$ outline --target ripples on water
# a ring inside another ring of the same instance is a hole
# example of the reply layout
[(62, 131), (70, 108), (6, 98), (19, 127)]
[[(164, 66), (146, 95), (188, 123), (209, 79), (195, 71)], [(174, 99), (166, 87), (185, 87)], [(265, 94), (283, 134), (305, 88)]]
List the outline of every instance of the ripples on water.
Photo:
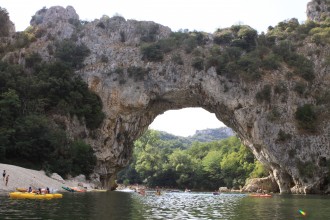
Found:
[(238, 202), (244, 195), (236, 194), (228, 194), (214, 195), (210, 193), (167, 193), (161, 196), (151, 195), (152, 196), (141, 197), (142, 202), (146, 207), (147, 212), (143, 215), (148, 219), (221, 219), (228, 218), (232, 217)]
[[(41, 200), (19, 200), (9, 199), (8, 196), (0, 195), (0, 219), (59, 219), (63, 220), (68, 219), (90, 219), (103, 220), (101, 219), (120, 220), (155, 220), (162, 219), (166, 220), (175, 219), (205, 220), (210, 219), (249, 220), (269, 220), (306, 219), (325, 220), (330, 219), (330, 200), (328, 196), (282, 196), (276, 195), (271, 198), (255, 198), (247, 196), (243, 194), (228, 194), (212, 195), (212, 193), (165, 193), (161, 196), (157, 196), (152, 192), (148, 192), (146, 196), (141, 196), (135, 193), (112, 192), (102, 193), (65, 193), (63, 199)], [(298, 212), (300, 209), (305, 211), (308, 215), (304, 216)]]

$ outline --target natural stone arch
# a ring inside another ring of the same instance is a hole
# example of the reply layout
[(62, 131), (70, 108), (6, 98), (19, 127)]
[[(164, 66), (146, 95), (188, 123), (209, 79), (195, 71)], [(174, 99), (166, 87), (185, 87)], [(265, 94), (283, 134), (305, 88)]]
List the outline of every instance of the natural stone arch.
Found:
[[(268, 160), (274, 155), (269, 155), (269, 151), (276, 153), (266, 148), (260, 136), (260, 131), (264, 131), (264, 126), (271, 126), (271, 124), (263, 119), (257, 119), (258, 115), (268, 111), (266, 106), (255, 105), (256, 100), (247, 98), (244, 94), (243, 89), (239, 89), (241, 83), (225, 81), (221, 83), (214, 70), (209, 70), (207, 74), (204, 72), (194, 72), (195, 77), (185, 77), (187, 73), (179, 74), (174, 81), (164, 84), (157, 74), (155, 78), (149, 82), (153, 89), (152, 92), (143, 90), (141, 92), (130, 90), (135, 87), (132, 84), (122, 85), (115, 99), (109, 102), (113, 109), (113, 103), (118, 101), (118, 112), (114, 119), (110, 120), (106, 130), (113, 138), (107, 137), (103, 145), (112, 147), (111, 151), (107, 148), (100, 151), (98, 167), (105, 185), (111, 182), (110, 180), (118, 167), (127, 165), (132, 152), (133, 141), (136, 139), (145, 131), (156, 116), (168, 110), (189, 107), (201, 107), (210, 112), (216, 114), (217, 118), (229, 127), (233, 129), (243, 141), (254, 153), (260, 161), (273, 170), (280, 185), (281, 192), (289, 192), (289, 186), (284, 184), (292, 182), (287, 174), (278, 168), (281, 164)], [(234, 90), (225, 92), (225, 83), (230, 84)], [(129, 96), (135, 93), (134, 97), (127, 97), (120, 92), (128, 92)], [(277, 156), (281, 157), (283, 153), (279, 151)], [(108, 173), (102, 175), (105, 169)], [(136, 103), (132, 100), (141, 100)], [(273, 132), (277, 137), (277, 131)], [(158, 88), (162, 88), (163, 92)], [(271, 166), (267, 165), (271, 162)]]
[[(272, 93), (272, 104), (257, 102), (256, 95), (266, 85), (272, 84), (271, 80), (266, 79), (255, 83), (247, 83), (242, 80), (235, 80), (217, 75), (214, 68), (200, 71), (196, 70), (189, 65), (176, 65), (169, 61), (161, 63), (154, 63), (142, 61), (137, 48), (129, 48), (135, 52), (123, 55), (129, 60), (133, 60), (138, 67), (146, 66), (150, 70), (143, 80), (138, 81), (126, 76), (126, 83), (120, 84), (117, 79), (118, 75), (104, 76), (101, 71), (90, 71), (86, 68), (83, 73), (91, 88), (101, 96), (108, 117), (101, 130), (101, 134), (97, 140), (91, 142), (97, 151), (98, 163), (96, 171), (101, 174), (103, 185), (111, 188), (116, 173), (119, 168), (127, 165), (132, 152), (133, 141), (143, 133), (156, 116), (168, 110), (189, 107), (201, 107), (210, 112), (215, 113), (218, 119), (236, 132), (245, 145), (249, 147), (257, 158), (269, 168), (279, 186), (281, 193), (291, 192), (290, 188), (294, 186), (301, 192), (307, 188), (317, 191), (322, 183), (314, 182), (310, 185), (304, 184), (303, 178), (292, 161), (299, 154), (290, 156), (290, 150), (298, 151), (300, 156), (309, 155), (308, 149), (317, 148), (322, 156), (329, 149), (328, 140), (325, 136), (313, 137), (299, 134), (294, 116), (297, 106), (294, 102), (299, 102), (299, 98), (292, 94), (288, 94), (290, 102), (281, 103), (281, 97)], [(278, 135), (281, 130), (292, 135), (291, 141), (277, 142)], [(281, 114), (275, 122), (268, 119), (275, 107)], [(299, 143), (301, 149), (295, 149)], [(322, 167), (319, 171), (322, 177), (321, 171)], [(329, 129), (328, 125), (324, 128)]]
[[(327, 191), (328, 183), (330, 152), (329, 140), (330, 128), (329, 120), (320, 120), (317, 133), (306, 133), (299, 130), (295, 116), (296, 109), (305, 104), (316, 104), (316, 98), (313, 94), (317, 87), (321, 92), (329, 88), (329, 67), (323, 65), (330, 49), (328, 45), (316, 45), (307, 40), (301, 44), (297, 51), (314, 63), (315, 80), (309, 83), (310, 93), (301, 98), (294, 90), (295, 81), (304, 81), (299, 75), (289, 80), (285, 76), (291, 71), (286, 65), (276, 70), (267, 71), (257, 80), (247, 80), (242, 77), (234, 77), (218, 74), (215, 67), (193, 67), (194, 55), (186, 52), (179, 47), (164, 55), (161, 60), (147, 61), (141, 53), (140, 47), (143, 43), (141, 39), (152, 42), (169, 37), (171, 29), (151, 22), (143, 22), (128, 20), (118, 16), (111, 18), (105, 16), (92, 22), (77, 27), (75, 22), (79, 17), (72, 8), (53, 7), (36, 13), (40, 22), (30, 24), (47, 33), (27, 48), (26, 52), (36, 51), (48, 62), (54, 58), (46, 46), (53, 41), (46, 36), (56, 36), (58, 41), (75, 36), (78, 43), (83, 43), (91, 50), (91, 54), (85, 61), (85, 67), (76, 71), (101, 98), (106, 117), (100, 129), (94, 131), (80, 130), (75, 122), (67, 122), (68, 133), (72, 136), (83, 136), (93, 147), (98, 160), (94, 173), (99, 174), (103, 187), (113, 188), (116, 172), (127, 165), (132, 154), (133, 142), (145, 131), (156, 116), (168, 110), (189, 107), (201, 107), (210, 112), (215, 113), (217, 118), (236, 132), (246, 146), (248, 146), (256, 157), (271, 170), (272, 175), (278, 184), (281, 192), (315, 193)], [(215, 45), (215, 36), (203, 32), (202, 43), (197, 48), (202, 55)], [(275, 92), (280, 81), (286, 90), (285, 94)], [(264, 92), (268, 93), (269, 102), (256, 97)], [(307, 174), (299, 170), (299, 165), (310, 169)], [(173, 61), (173, 57), (179, 55), (182, 59), (180, 63)]]
[[(326, 190), (327, 184), (326, 180), (327, 168), (316, 164), (320, 157), (329, 159), (329, 138), (327, 134), (330, 128), (330, 124), (326, 122), (322, 123), (319, 134), (307, 134), (299, 131), (295, 117), (296, 110), (302, 104), (315, 102), (312, 97), (301, 99), (293, 90), (294, 85), (286, 79), (287, 70), (283, 69), (269, 72), (259, 80), (253, 81), (219, 75), (214, 67), (197, 70), (192, 65), (193, 56), (181, 50), (166, 54), (162, 62), (151, 62), (144, 60), (139, 47), (141, 34), (136, 30), (142, 26), (148, 28), (157, 25), (151, 22), (144, 23), (117, 18), (113, 18), (107, 21), (109, 27), (117, 27), (110, 36), (102, 30), (96, 28), (97, 22), (91, 25), (93, 32), (86, 32), (84, 43), (93, 49), (93, 53), (86, 62), (87, 66), (79, 72), (87, 82), (92, 90), (99, 94), (103, 102), (107, 117), (95, 140), (91, 139), (90, 143), (94, 146), (98, 160), (97, 166), (95, 170), (100, 175), (103, 186), (112, 188), (116, 172), (123, 167), (127, 165), (132, 153), (133, 142), (145, 131), (156, 116), (170, 109), (178, 109), (186, 107), (201, 107), (210, 112), (215, 114), (218, 119), (235, 131), (245, 145), (249, 147), (258, 160), (262, 162), (270, 171), (278, 185), (281, 193), (314, 193)], [(330, 72), (316, 65), (315, 69), (318, 73), (315, 82), (329, 82), (324, 80)], [(307, 177), (299, 169), (298, 164), (302, 166), (312, 164), (315, 172)], [(265, 88), (269, 90), (271, 102), (257, 100), (257, 94), (264, 92)], [(205, 45), (199, 49), (203, 51), (213, 46), (213, 35), (205, 35)], [(170, 30), (165, 27), (160, 26), (156, 38), (161, 39), (169, 36)], [(278, 81), (282, 81), (289, 92), (278, 95), (275, 91)], [(109, 56), (109, 62), (104, 65), (96, 62), (101, 51)], [(178, 53), (183, 58), (183, 65), (177, 64), (171, 59), (174, 53)], [(104, 37), (96, 47), (95, 43), (95, 32)], [(125, 42), (119, 43), (119, 33), (125, 32)], [(312, 53), (310, 49), (302, 47), (300, 54), (307, 52)], [(278, 137), (283, 134), (291, 137), (283, 141)], [(275, 120), (270, 118), (276, 109), (277, 115)], [(317, 58), (313, 56), (309, 58), (315, 63)], [(138, 76), (134, 74), (143, 74)]]

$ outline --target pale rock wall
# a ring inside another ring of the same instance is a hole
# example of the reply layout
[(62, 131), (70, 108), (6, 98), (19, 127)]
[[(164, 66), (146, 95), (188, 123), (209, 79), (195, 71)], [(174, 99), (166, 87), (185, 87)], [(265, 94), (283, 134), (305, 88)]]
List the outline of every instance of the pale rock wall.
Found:
[(330, 1), (328, 0), (311, 0), (307, 5), (307, 11), (306, 11), (308, 19), (315, 21), (320, 21), (324, 20), (328, 17), (330, 16)]

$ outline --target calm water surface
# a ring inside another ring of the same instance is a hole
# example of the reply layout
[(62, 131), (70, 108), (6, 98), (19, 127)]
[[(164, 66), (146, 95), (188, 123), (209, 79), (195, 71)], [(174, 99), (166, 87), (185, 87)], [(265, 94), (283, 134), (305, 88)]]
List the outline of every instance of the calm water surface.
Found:
[[(330, 219), (330, 196), (301, 196), (294, 195), (288, 196), (276, 195), (271, 198), (255, 198), (242, 194), (229, 194), (213, 195), (210, 193), (165, 193), (161, 196), (157, 196), (150, 192), (144, 197), (134, 193), (114, 192), (95, 192), (93, 193), (64, 193), (63, 199), (41, 200), (18, 200), (10, 199), (5, 195), (0, 195), (0, 219), (72, 219), (76, 220), (81, 219), (117, 219), (121, 220), (130, 219), (167, 219), (217, 219), (252, 220), (301, 219), (306, 219), (325, 220)], [(298, 210), (302, 210), (307, 213), (304, 217)]]

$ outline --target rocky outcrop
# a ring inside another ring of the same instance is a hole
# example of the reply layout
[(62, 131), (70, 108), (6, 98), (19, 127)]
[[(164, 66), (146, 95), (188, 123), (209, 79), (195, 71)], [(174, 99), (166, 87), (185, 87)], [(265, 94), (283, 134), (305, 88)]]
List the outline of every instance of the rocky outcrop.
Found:
[(242, 189), (243, 192), (259, 192), (263, 191), (268, 193), (270, 192), (275, 193), (279, 191), (278, 185), (277, 184), (271, 176), (263, 178), (256, 178), (248, 180), (246, 184)]
[[(24, 54), (36, 50), (46, 62), (54, 59), (50, 49), (55, 46), (55, 42), (68, 38), (72, 39), (76, 42), (85, 44), (92, 52), (84, 62), (85, 66), (76, 72), (88, 83), (90, 89), (101, 97), (106, 118), (98, 130), (91, 132), (84, 127), (75, 129), (76, 125), (66, 126), (73, 136), (75, 130), (85, 133), (85, 140), (93, 146), (98, 160), (95, 173), (102, 183), (103, 187), (112, 188), (118, 171), (127, 165), (132, 155), (133, 141), (143, 134), (154, 119), (159, 115), (170, 109), (179, 109), (187, 107), (201, 107), (210, 112), (215, 113), (217, 118), (236, 132), (243, 142), (268, 169), (278, 185), (280, 192), (317, 193), (325, 192), (329, 186), (328, 182), (330, 154), (330, 132), (329, 113), (322, 107), (317, 127), (317, 132), (311, 133), (300, 130), (295, 115), (300, 105), (317, 103), (316, 95), (325, 92), (330, 85), (330, 66), (325, 65), (330, 49), (329, 44), (319, 45), (307, 40), (301, 44), (297, 51), (314, 63), (315, 79), (310, 83), (298, 76), (287, 78), (292, 75), (290, 67), (284, 65), (275, 70), (265, 72), (261, 78), (254, 82), (219, 74), (215, 67), (194, 67), (195, 57), (194, 53), (188, 53), (180, 47), (175, 48), (172, 52), (166, 53), (162, 59), (151, 62), (143, 56), (140, 48), (146, 43), (168, 38), (172, 34), (170, 28), (151, 22), (129, 20), (116, 16), (111, 18), (104, 16), (91, 22), (82, 23), (72, 7), (54, 7), (38, 11), (31, 22), (32, 28), (39, 34), (37, 40), (24, 49)], [(202, 44), (194, 51), (202, 57), (208, 55), (211, 48), (215, 48), (214, 35), (203, 33)], [(308, 93), (299, 94), (295, 91), (298, 81), (309, 87)], [(263, 92), (267, 93), (270, 102), (258, 99)], [(180, 56), (180, 62), (176, 61)]]
[(319, 21), (318, 22), (330, 17), (330, 1), (326, 0), (313, 0), (309, 2), (307, 6), (307, 15), (308, 19), (315, 21)]

